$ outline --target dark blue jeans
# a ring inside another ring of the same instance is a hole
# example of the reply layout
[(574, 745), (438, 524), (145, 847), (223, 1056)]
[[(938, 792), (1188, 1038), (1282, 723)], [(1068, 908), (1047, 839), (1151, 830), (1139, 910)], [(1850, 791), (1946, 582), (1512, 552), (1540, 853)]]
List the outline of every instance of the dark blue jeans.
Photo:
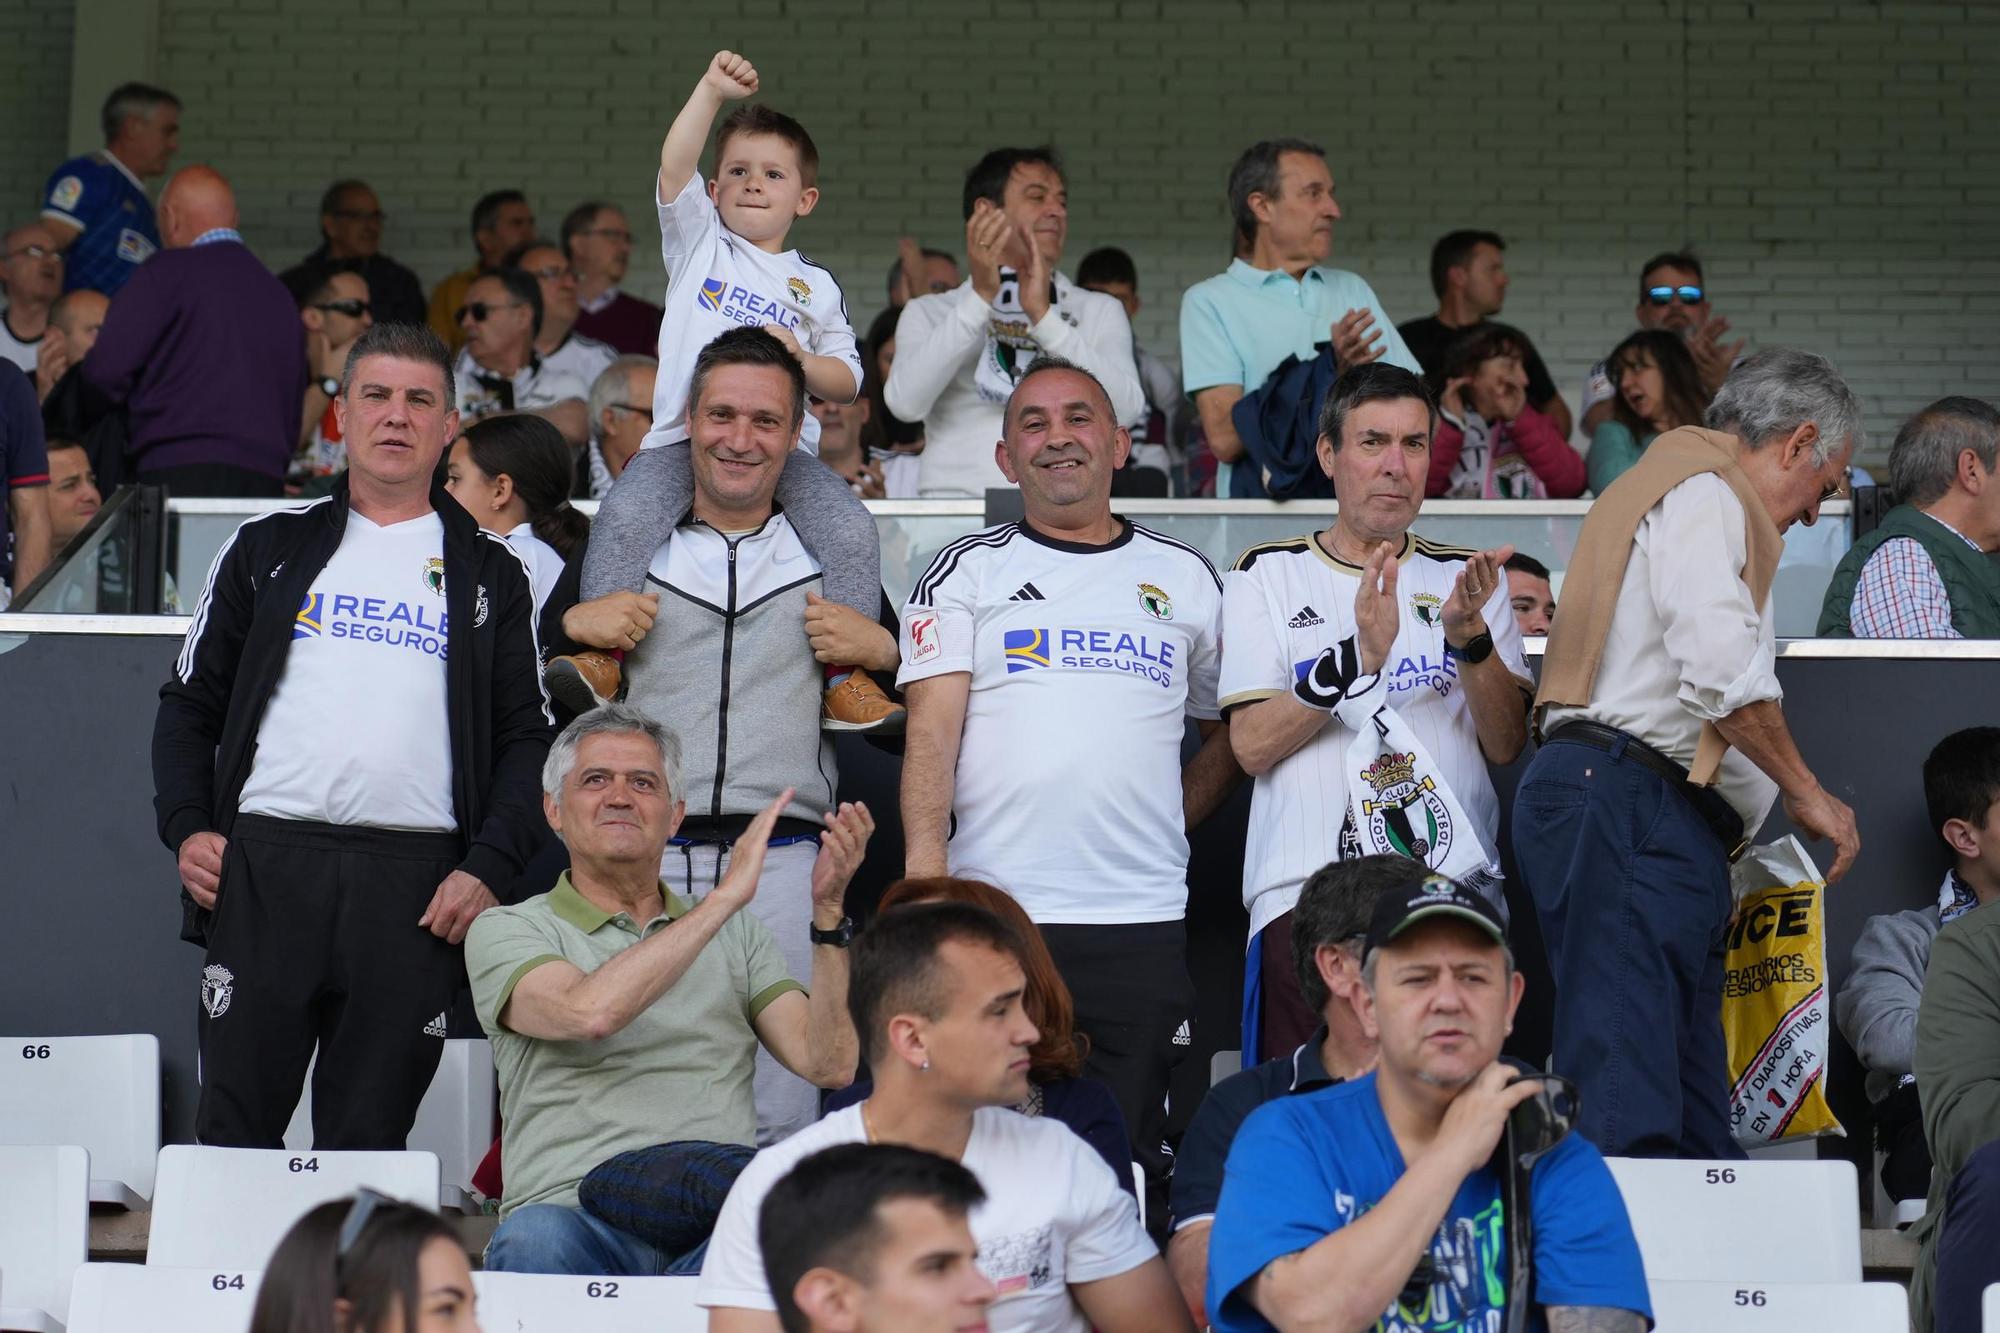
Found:
[(1996, 1226), (2000, 1226), (2000, 1142), (1993, 1142), (1973, 1152), (1949, 1183), (1934, 1250), (1936, 1268), (1932, 1302), (1934, 1333), (1977, 1333), (1982, 1327), (1982, 1304), (1984, 1289), (2000, 1280), (2000, 1246), (1995, 1245)]
[(1728, 1116), (1729, 1076), (1720, 1019), (1725, 934), (1733, 905), (1725, 849), (1685, 798), (1659, 775), (1624, 756), (1556, 739), (1536, 753), (1519, 788), (1512, 823), (1514, 855), (1537, 909), (1555, 982), (1554, 1067), (1581, 1088), (1580, 1130), (1606, 1155), (1740, 1159)]

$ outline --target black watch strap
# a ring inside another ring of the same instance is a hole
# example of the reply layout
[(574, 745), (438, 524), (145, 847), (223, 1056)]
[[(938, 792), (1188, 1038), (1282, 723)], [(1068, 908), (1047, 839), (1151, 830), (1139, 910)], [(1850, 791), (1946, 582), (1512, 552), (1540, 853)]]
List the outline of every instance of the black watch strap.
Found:
[(1482, 632), (1461, 647), (1453, 647), (1447, 643), (1447, 648), (1465, 663), (1475, 665), (1485, 660), (1492, 655), (1495, 645), (1490, 632)]
[(810, 927), (810, 940), (815, 945), (825, 945), (841, 948), (849, 947), (854, 934), (854, 923), (851, 917), (844, 916), (837, 926), (830, 930), (822, 930), (816, 927)]

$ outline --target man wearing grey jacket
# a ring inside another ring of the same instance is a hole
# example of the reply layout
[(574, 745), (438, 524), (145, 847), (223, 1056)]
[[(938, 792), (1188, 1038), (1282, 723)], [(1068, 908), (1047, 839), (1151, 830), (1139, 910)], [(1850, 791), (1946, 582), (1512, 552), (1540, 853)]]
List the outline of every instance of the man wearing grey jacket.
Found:
[[(780, 472), (797, 441), (804, 414), (805, 385), (798, 361), (770, 333), (747, 327), (719, 335), (697, 357), (687, 394), (694, 495), (691, 511), (654, 554), (643, 593), (624, 591), (571, 607), (562, 617), (563, 632), (573, 641), (623, 651), (627, 702), (673, 727), (682, 737), (687, 815), (663, 858), (662, 879), (676, 895), (698, 901), (726, 876), (733, 845), (761, 810), (789, 788), (795, 793), (770, 835), (751, 911), (766, 924), (797, 981), (808, 979), (813, 944), (834, 942), (811, 926), (810, 882), (824, 813), (835, 806), (835, 756), (819, 725), (826, 661), (893, 669), (898, 650), (891, 633), (847, 607), (820, 600), (820, 568), (773, 500)], [(817, 1118), (818, 1090), (760, 1051), (755, 1079), (759, 1146), (778, 1141)], [(656, 615), (667, 632), (651, 633)]]
[(1866, 1092), (1874, 1111), (1878, 1145), (1886, 1155), (1881, 1183), (1897, 1202), (1924, 1197), (1930, 1186), (1933, 1159), (1925, 1139), (1914, 1069), (1919, 1008), (1934, 940), (1942, 927), (2000, 895), (2000, 815), (1993, 814), (2000, 795), (2000, 728), (1972, 728), (1949, 735), (1928, 755), (1923, 771), (1929, 820), (1954, 857), (1933, 905), (1869, 918), (1852, 948), (1850, 973), (1834, 1000), (1837, 1023), (1864, 1066)]

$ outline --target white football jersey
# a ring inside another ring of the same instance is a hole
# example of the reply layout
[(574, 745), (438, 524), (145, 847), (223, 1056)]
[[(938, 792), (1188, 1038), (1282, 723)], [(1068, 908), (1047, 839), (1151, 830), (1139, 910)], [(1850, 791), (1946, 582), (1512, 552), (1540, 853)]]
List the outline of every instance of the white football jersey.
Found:
[[(1250, 547), (1225, 577), (1221, 706), (1226, 710), (1289, 692), (1324, 650), (1355, 634), (1354, 602), (1362, 569), (1329, 554), (1316, 534)], [(1436, 544), (1407, 533), (1399, 560), (1398, 588), (1402, 625), (1385, 666), (1390, 704), (1428, 750), (1462, 807), (1497, 876), (1498, 805), (1464, 692), (1459, 687), (1459, 663), (1446, 650), (1441, 609), (1470, 550)], [(1349, 808), (1349, 784), (1364, 777), (1346, 772), (1352, 733), (1332, 718), (1316, 736), (1254, 781), (1242, 888), (1252, 935), (1295, 905), (1304, 881), (1320, 867), (1343, 856), (1341, 833)], [(1497, 655), (1528, 691), (1533, 687), (1504, 578), (1483, 607)]]
[(1013, 895), (1037, 923), (1137, 923), (1181, 920), (1185, 914), (1187, 860), (1181, 781), (1184, 717), (1215, 719), (1222, 590), (1214, 568), (1196, 549), (1128, 521), (1123, 535), (1104, 547), (1051, 539), (1022, 523), (1008, 523), (961, 539), (942, 550), (916, 585), (903, 614), (901, 684), (953, 672), (970, 672), (971, 686), (956, 772), (949, 863), (952, 873), (987, 878)]

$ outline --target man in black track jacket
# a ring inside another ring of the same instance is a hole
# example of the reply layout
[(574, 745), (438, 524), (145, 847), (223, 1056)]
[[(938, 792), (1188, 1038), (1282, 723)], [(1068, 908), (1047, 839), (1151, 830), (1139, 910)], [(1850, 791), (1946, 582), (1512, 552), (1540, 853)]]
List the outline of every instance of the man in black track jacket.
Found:
[(458, 431), (449, 356), (437, 337), (419, 326), (379, 325), (356, 342), (336, 401), (351, 467), (327, 499), (246, 521), (217, 555), (157, 715), (153, 753), (159, 833), (178, 858), (187, 938), (208, 948), (200, 985), (203, 1084), (195, 1129), (206, 1145), (279, 1147), (315, 1049), (314, 1146), (323, 1149), (401, 1149), (441, 1054), (447, 1011), (465, 979), (460, 944), (472, 919), (508, 890), (542, 835), (539, 774), (553, 730), (539, 670), (532, 592), (525, 567), (503, 540), (482, 531), (434, 480), (440, 456)]

